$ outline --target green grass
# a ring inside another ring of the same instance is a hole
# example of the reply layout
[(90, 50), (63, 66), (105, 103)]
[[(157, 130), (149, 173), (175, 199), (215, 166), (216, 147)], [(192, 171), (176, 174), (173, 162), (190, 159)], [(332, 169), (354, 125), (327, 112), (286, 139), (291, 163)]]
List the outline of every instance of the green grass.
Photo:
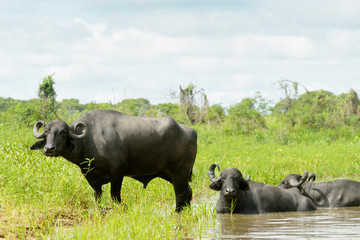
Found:
[(251, 174), (251, 180), (272, 184), (276, 184), (289, 173), (301, 173), (305, 170), (316, 173), (319, 180), (329, 180), (343, 177), (358, 180), (360, 175), (360, 140), (356, 132), (336, 132), (326, 131), (320, 132), (302, 131), (292, 132), (285, 130), (281, 132), (259, 131), (251, 135), (232, 135), (215, 126), (202, 125), (195, 127), (198, 132), (198, 155), (194, 166), (192, 187), (193, 193), (192, 207), (179, 214), (175, 214), (175, 199), (172, 185), (160, 179), (155, 179), (149, 184), (147, 189), (143, 189), (141, 183), (129, 178), (125, 178), (122, 191), (122, 198), (126, 206), (114, 204), (110, 199), (109, 185), (105, 185), (102, 205), (112, 210), (101, 211), (95, 206), (92, 190), (76, 166), (62, 158), (51, 158), (43, 156), (40, 151), (30, 151), (29, 147), (36, 139), (32, 137), (32, 129), (12, 130), (1, 125), (0, 142), (0, 236), (7, 239), (18, 238), (22, 239), (35, 238), (66, 239), (173, 239), (194, 238), (201, 239), (204, 228), (213, 228), (217, 223), (214, 202), (218, 193), (210, 190), (207, 172), (211, 163), (218, 163), (222, 169), (236, 167), (245, 175)]

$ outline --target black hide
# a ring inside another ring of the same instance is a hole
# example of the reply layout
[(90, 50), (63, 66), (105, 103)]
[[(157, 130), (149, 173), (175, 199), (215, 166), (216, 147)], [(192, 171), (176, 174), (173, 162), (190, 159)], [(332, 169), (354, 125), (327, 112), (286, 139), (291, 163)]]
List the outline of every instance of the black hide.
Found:
[(119, 112), (107, 110), (93, 110), (83, 115), (69, 125), (61, 121), (51, 121), (46, 125), (43, 133), (39, 133), (38, 128), (45, 122), (37, 122), (34, 127), (34, 135), (41, 140), (30, 146), (32, 150), (44, 148), (44, 154), (48, 156), (61, 156), (79, 166), (86, 179), (93, 189), (97, 199), (102, 195), (102, 184), (111, 183), (111, 195), (114, 200), (121, 201), (120, 193), (124, 176), (131, 177), (143, 183), (145, 187), (153, 178), (160, 177), (172, 183), (174, 187), (176, 198), (176, 210), (181, 211), (184, 206), (189, 205), (192, 195), (192, 191), (188, 183), (191, 179), (192, 170), (197, 150), (197, 132), (191, 128), (178, 123), (172, 117), (158, 118), (149, 118), (128, 116)]
[(316, 210), (316, 208), (312, 201), (302, 195), (298, 189), (282, 189), (277, 187), (256, 182), (244, 178), (239, 170), (234, 168), (229, 168), (222, 171), (219, 178), (215, 179), (213, 174), (209, 174), (210, 180), (212, 183), (210, 186), (213, 190), (220, 191), (220, 195), (216, 207), (216, 213), (232, 213), (255, 214), (271, 212), (300, 211), (305, 211)]
[[(342, 179), (336, 180), (329, 182), (325, 182), (313, 183), (314, 178), (310, 179), (309, 176), (309, 180), (303, 183), (301, 187), (300, 187), (304, 195), (312, 199), (316, 206), (321, 207), (339, 207), (360, 206), (360, 182), (346, 179)], [(290, 174), (279, 183), (278, 187), (289, 189), (294, 187), (289, 183), (292, 181), (298, 181), (301, 176), (297, 174)]]

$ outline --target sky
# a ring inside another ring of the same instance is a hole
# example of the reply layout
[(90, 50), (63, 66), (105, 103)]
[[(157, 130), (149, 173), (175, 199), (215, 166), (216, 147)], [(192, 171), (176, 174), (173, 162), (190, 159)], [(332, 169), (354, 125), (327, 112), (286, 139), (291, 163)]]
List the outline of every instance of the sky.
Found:
[(127, 98), (146, 98), (153, 104), (179, 101), (170, 95), (179, 91), (179, 86), (185, 87), (191, 83), (206, 93), (210, 104), (221, 104), (226, 107), (241, 102), (242, 98), (253, 97), (259, 91), (264, 98), (282, 98), (285, 94), (280, 90), (278, 82), (285, 79), (297, 82), (310, 91), (325, 89), (336, 94), (347, 93), (351, 88), (360, 93), (360, 1), (355, 0), (87, 0), (0, 0), (0, 97), (11, 97), (17, 99), (36, 99), (38, 86), (45, 76), (54, 74), (57, 101), (73, 98), (79, 99), (81, 103), (98, 102), (119, 102)]

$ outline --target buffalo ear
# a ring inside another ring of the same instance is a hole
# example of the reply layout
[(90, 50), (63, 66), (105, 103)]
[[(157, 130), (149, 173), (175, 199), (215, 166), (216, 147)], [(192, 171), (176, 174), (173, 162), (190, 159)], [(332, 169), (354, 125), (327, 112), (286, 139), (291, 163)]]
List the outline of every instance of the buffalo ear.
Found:
[(220, 191), (222, 186), (222, 181), (220, 180), (216, 181), (215, 181), (210, 184), (210, 188), (216, 191)]
[(250, 190), (250, 186), (248, 182), (249, 182), (249, 179), (245, 178), (241, 178), (240, 184), (240, 188), (244, 191)]
[(35, 143), (31, 146), (30, 147), (31, 150), (34, 150), (43, 149), (46, 143), (46, 141), (47, 140), (43, 139), (41, 140), (40, 140)]

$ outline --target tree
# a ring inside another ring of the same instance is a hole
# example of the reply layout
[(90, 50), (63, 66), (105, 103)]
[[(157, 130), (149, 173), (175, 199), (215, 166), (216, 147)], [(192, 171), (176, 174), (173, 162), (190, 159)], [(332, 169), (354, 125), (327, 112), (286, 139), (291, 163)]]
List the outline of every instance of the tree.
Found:
[(215, 104), (215, 105), (210, 106), (209, 111), (206, 117), (206, 122), (213, 123), (220, 123), (224, 120), (225, 116), (225, 111), (223, 107), (219, 104)]
[(346, 97), (345, 106), (345, 115), (348, 116), (352, 115), (357, 114), (358, 111), (359, 101), (357, 93), (352, 89), (351, 89), (347, 95)]
[(139, 98), (135, 99), (124, 99), (121, 103), (117, 104), (119, 105), (119, 110), (124, 113), (134, 116), (145, 116), (148, 109), (150, 109), (151, 105), (148, 99), (142, 98)]
[[(205, 93), (204, 89), (196, 90), (196, 86), (195, 85), (191, 83), (184, 90), (180, 85), (180, 96), (179, 94), (180, 102), (180, 108), (183, 113), (188, 117), (189, 121), (193, 124), (200, 122), (204, 123), (205, 121), (206, 115), (208, 114), (209, 110), (209, 106), (206, 94)], [(200, 93), (200, 98), (199, 96)]]
[(242, 133), (247, 134), (251, 132), (257, 128), (266, 128), (265, 120), (256, 107), (257, 103), (257, 98), (244, 98), (241, 102), (229, 107), (229, 113), (227, 117), (228, 120), (234, 129), (239, 131)]
[(310, 96), (309, 92), (306, 87), (297, 82), (285, 79), (283, 79), (278, 81), (278, 82), (280, 89), (284, 92), (285, 96), (285, 98), (278, 102), (274, 108), (275, 112), (279, 112), (284, 113), (288, 112), (294, 104), (296, 100), (298, 97), (298, 87), (301, 86), (306, 92), (308, 97), (309, 96)]
[(179, 112), (179, 105), (174, 103), (161, 103), (154, 106), (154, 107), (157, 111), (159, 116), (161, 117), (168, 116), (174, 116), (178, 114)]
[(340, 118), (339, 113), (337, 106), (337, 97), (333, 93), (323, 90), (318, 91), (314, 91), (303, 94), (297, 99), (293, 101), (293, 105), (289, 111), (285, 113), (288, 120), (290, 120), (293, 126), (298, 125), (303, 126), (314, 129), (318, 129), (326, 127), (332, 128), (338, 123)]
[(257, 110), (255, 106), (256, 106), (256, 99), (254, 98), (244, 98), (241, 102), (234, 105), (230, 107), (229, 112), (229, 116), (236, 119), (240, 119), (255, 120), (263, 123), (263, 119), (261, 115)]
[(53, 78), (54, 74), (44, 77), (42, 82), (39, 86), (38, 91), (39, 102), (40, 108), (40, 114), (42, 118), (42, 119), (47, 120), (51, 119), (54, 117), (53, 115), (57, 116), (55, 111), (56, 101), (56, 93), (54, 87), (55, 82)]
[(25, 102), (20, 102), (16, 105), (10, 109), (9, 108), (8, 114), (13, 115), (14, 119), (14, 123), (19, 125), (19, 127), (21, 126), (25, 126), (29, 127), (34, 125), (33, 124), (41, 117), (39, 114), (38, 107), (36, 104), (37, 100), (36, 99), (32, 99)]
[(360, 101), (359, 101), (357, 93), (352, 89), (346, 94), (342, 94), (338, 97), (339, 105), (339, 110), (338, 112), (342, 113), (343, 123), (349, 126), (359, 126), (360, 122), (360, 117), (358, 113), (360, 112)]
[(67, 122), (71, 122), (78, 118), (85, 109), (87, 107), (84, 105), (80, 104), (78, 99), (70, 98), (72, 99), (64, 99), (60, 102), (57, 103), (57, 114), (63, 121)]

